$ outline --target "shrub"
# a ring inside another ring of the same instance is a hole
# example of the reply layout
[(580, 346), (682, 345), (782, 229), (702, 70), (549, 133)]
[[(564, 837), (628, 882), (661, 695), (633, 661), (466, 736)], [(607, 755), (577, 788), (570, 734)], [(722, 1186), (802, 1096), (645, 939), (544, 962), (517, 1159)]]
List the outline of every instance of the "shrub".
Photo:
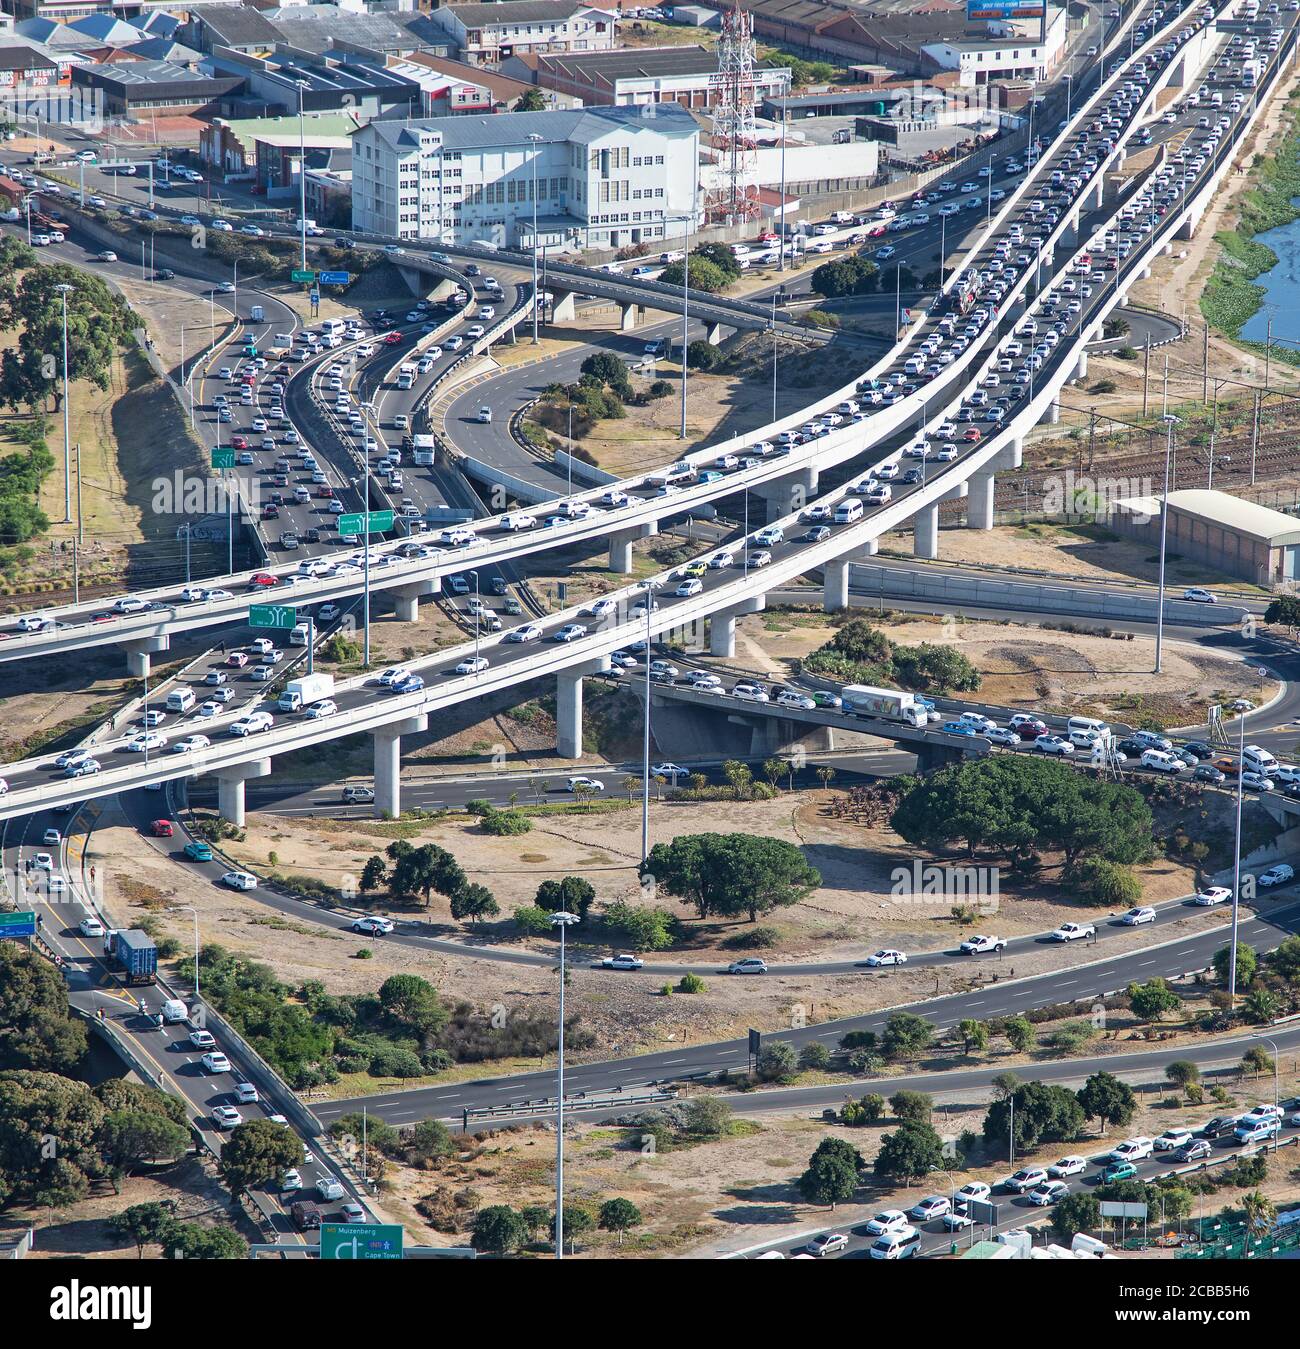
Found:
[(697, 975), (692, 973), (687, 973), (680, 978), (677, 987), (677, 991), (690, 994), (702, 993), (705, 988), (705, 981)]
[(552, 928), (550, 914), (535, 905), (527, 905), (514, 909), (513, 920), (520, 935), (534, 937), (548, 934)]
[(500, 810), (492, 809), (481, 818), (481, 829), (486, 834), (497, 836), (508, 836), (519, 835), (529, 832), (533, 826), (530, 818), (523, 812), (516, 809)]
[(772, 926), (760, 925), (747, 931), (728, 936), (722, 944), (730, 949), (770, 949), (779, 943), (779, 931)]

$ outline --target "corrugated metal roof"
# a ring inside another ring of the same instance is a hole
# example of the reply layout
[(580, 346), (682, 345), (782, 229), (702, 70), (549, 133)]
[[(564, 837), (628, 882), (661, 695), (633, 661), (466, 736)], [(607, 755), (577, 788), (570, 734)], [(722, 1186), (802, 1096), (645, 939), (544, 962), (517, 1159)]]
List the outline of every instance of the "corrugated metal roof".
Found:
[(557, 22), (591, 6), (580, 0), (509, 0), (509, 3), (480, 3), (445, 6), (447, 12), (455, 17), (467, 28), (486, 28), (524, 23)]
[[(1300, 519), (1258, 504), (1218, 491), (1199, 489), (1172, 491), (1168, 498), (1172, 510), (1277, 546), (1300, 543)], [(1132, 498), (1115, 502), (1116, 508), (1132, 513), (1158, 517), (1160, 506), (1159, 494)]]

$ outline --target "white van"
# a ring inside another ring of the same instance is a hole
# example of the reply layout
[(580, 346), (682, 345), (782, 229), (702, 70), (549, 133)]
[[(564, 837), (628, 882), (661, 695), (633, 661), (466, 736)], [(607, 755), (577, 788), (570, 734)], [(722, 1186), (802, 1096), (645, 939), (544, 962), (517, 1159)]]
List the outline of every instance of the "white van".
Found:
[(288, 347), (292, 346), (293, 340), (293, 336), (289, 333), (280, 332), (282, 333), (275, 333), (273, 337), (274, 343), (277, 347)]
[(395, 429), (403, 431), (409, 429), (410, 422), (408, 414), (404, 413), (399, 413), (394, 416), (393, 423)]
[(897, 1260), (915, 1257), (918, 1253), (921, 1241), (921, 1233), (914, 1227), (909, 1226), (900, 1230), (884, 1234), (870, 1246), (868, 1253), (871, 1259)]
[(1278, 769), (1278, 761), (1269, 751), (1258, 745), (1246, 745), (1242, 752), (1242, 760), (1244, 768), (1249, 771), (1254, 771), (1269, 777), (1271, 770)]
[(161, 1014), (164, 1024), (178, 1024), (186, 1021), (189, 1016), (189, 1010), (185, 1003), (178, 999), (167, 999), (162, 1003)]
[(862, 501), (855, 497), (849, 497), (840, 502), (836, 508), (833, 521), (838, 524), (845, 524), (854, 522), (862, 518), (864, 514), (864, 507)]
[(1068, 718), (1067, 725), (1067, 733), (1072, 743), (1081, 746), (1089, 746), (1097, 740), (1110, 734), (1110, 726), (1101, 719), (1079, 716)]
[(1143, 766), (1156, 771), (1175, 774), (1183, 771), (1187, 766), (1182, 760), (1169, 752), (1156, 749), (1149, 749), (1142, 753), (1140, 762)]
[(192, 689), (182, 686), (171, 690), (166, 696), (166, 706), (169, 711), (184, 713), (188, 712), (195, 706), (196, 696)]
[(289, 637), (289, 644), (296, 646), (307, 646), (309, 638), (309, 625), (305, 623), (297, 623), (291, 631)]

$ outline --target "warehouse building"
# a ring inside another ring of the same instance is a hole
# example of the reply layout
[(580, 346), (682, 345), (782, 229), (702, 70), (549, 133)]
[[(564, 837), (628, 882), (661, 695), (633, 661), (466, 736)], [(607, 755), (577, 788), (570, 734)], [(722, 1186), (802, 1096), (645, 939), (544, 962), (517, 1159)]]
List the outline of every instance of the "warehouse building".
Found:
[[(1221, 573), (1264, 586), (1300, 579), (1300, 519), (1217, 490), (1185, 490), (1170, 492), (1166, 553), (1201, 563)], [(1113, 501), (1107, 520), (1116, 533), (1141, 541), (1146, 547), (1158, 548), (1160, 536), (1160, 497), (1144, 496)]]

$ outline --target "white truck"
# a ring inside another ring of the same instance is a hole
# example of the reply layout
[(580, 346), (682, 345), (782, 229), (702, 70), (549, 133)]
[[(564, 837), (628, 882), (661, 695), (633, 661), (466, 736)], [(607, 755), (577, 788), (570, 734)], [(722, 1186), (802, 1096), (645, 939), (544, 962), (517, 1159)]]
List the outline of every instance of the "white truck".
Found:
[(435, 439), (432, 434), (418, 433), (411, 437), (413, 463), (418, 466), (430, 466), (434, 464), (435, 458)]
[(329, 673), (315, 673), (290, 680), (280, 697), (278, 705), (281, 711), (296, 712), (333, 694), (334, 690), (334, 676)]
[(909, 692), (871, 686), (849, 685), (840, 690), (844, 710), (852, 715), (879, 718), (923, 728), (929, 723), (929, 708)]
[(1247, 89), (1255, 87), (1263, 70), (1263, 62), (1258, 59), (1251, 59), (1243, 62), (1241, 69), (1241, 87)]
[(417, 365), (412, 362), (404, 362), (399, 367), (396, 382), (397, 388), (401, 390), (409, 390), (413, 386), (418, 372)]

